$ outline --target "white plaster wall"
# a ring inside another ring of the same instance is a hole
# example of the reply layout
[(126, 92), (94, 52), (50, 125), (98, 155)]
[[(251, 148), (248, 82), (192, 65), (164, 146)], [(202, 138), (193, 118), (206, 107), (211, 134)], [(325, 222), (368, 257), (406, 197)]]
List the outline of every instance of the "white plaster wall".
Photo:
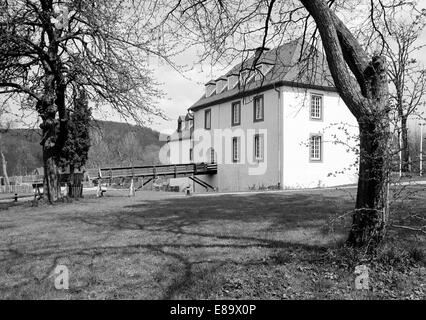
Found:
[[(190, 163), (189, 151), (191, 147), (191, 143), (190, 139), (184, 139), (180, 140), (173, 140), (168, 142), (169, 148), (169, 164), (177, 164)], [(171, 186), (179, 186), (179, 189), (182, 191), (189, 187), (193, 191), (193, 182), (188, 178), (170, 178), (169, 182)]]
[[(355, 119), (337, 93), (315, 90), (283, 87), (283, 148), (284, 156), (283, 184), (284, 188), (308, 188), (340, 185), (353, 183), (357, 182), (357, 156), (354, 149), (357, 145), (357, 140), (353, 137), (358, 135), (358, 127)], [(308, 143), (310, 134), (321, 133), (323, 137), (323, 150), (321, 162), (310, 162), (309, 153)], [(323, 120), (310, 120), (310, 93), (323, 94)]]
[[(258, 189), (262, 187), (276, 186), (280, 182), (279, 157), (278, 129), (280, 124), (278, 94), (274, 89), (259, 93), (264, 95), (264, 121), (258, 122), (253, 121), (253, 95), (242, 99), (237, 99), (194, 112), (194, 125), (195, 141), (204, 142), (204, 148), (194, 148), (194, 162), (205, 162), (209, 159), (206, 155), (207, 148), (213, 146), (218, 156), (218, 174), (209, 176), (198, 176), (221, 191), (233, 191), (248, 190), (252, 188)], [(253, 141), (255, 133), (265, 133), (265, 161), (261, 163), (253, 161)], [(241, 136), (242, 152), (242, 158), (240, 163), (232, 163), (232, 136)], [(236, 101), (241, 101), (241, 124), (237, 126), (231, 126), (231, 104)], [(211, 109), (211, 130), (204, 130), (204, 113), (205, 109)], [(224, 135), (230, 139), (223, 139), (221, 144), (214, 138), (216, 129), (226, 131)], [(198, 130), (205, 131), (206, 135), (201, 137), (197, 137)]]

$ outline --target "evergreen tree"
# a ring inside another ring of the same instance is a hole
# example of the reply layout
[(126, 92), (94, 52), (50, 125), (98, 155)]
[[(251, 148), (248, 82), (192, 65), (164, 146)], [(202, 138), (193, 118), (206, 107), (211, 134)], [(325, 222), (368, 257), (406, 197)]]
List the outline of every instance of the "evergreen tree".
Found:
[(81, 89), (74, 93), (73, 104), (73, 109), (69, 117), (68, 130), (67, 138), (63, 148), (57, 159), (57, 162), (60, 167), (65, 170), (69, 167), (70, 173), (74, 173), (75, 169), (81, 169), (85, 164), (88, 158), (88, 154), (90, 146), (90, 140), (89, 125), (91, 118), (91, 110), (88, 105), (87, 93)]

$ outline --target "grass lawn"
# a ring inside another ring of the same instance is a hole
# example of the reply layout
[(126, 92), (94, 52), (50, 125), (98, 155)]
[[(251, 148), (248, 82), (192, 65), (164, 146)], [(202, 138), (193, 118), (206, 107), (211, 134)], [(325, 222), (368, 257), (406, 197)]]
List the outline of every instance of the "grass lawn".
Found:
[[(389, 239), (376, 260), (364, 262), (370, 266), (370, 289), (366, 291), (354, 290), (354, 267), (358, 262), (351, 252), (342, 248), (349, 224), (349, 217), (338, 219), (332, 228), (330, 221), (353, 207), (353, 190), (314, 190), (316, 191), (210, 196), (186, 196), (157, 192), (138, 192), (134, 199), (118, 194), (101, 198), (88, 198), (78, 201), (50, 206), (31, 207), (31, 203), (11, 206), (0, 205), (0, 298), (35, 299), (305, 299), (370, 299), (393, 298), (426, 299), (425, 234), (399, 228), (389, 228)], [(395, 224), (413, 225), (419, 223), (406, 217), (409, 212), (418, 214), (415, 219), (426, 219), (426, 193), (424, 190), (395, 206)], [(69, 290), (55, 290), (54, 285), (54, 269), (59, 264), (66, 265), (70, 272)]]

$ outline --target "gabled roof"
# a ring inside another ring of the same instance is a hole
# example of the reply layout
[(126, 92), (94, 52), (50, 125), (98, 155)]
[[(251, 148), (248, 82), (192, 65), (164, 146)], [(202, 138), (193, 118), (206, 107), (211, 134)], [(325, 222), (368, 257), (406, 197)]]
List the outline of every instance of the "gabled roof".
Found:
[[(273, 64), (272, 69), (260, 80), (255, 80), (253, 76), (247, 83), (243, 84), (239, 83), (234, 89), (229, 90), (227, 88), (219, 94), (213, 93), (210, 97), (203, 96), (188, 109), (192, 111), (249, 95), (281, 86), (287, 86), (311, 88), (328, 91), (336, 91), (328, 67), (325, 57), (320, 53), (311, 50), (309, 57), (301, 53), (301, 40), (295, 40), (263, 53), (258, 61), (258, 65), (262, 62), (269, 64)], [(220, 78), (232, 75), (237, 75), (244, 70), (253, 70), (253, 66), (254, 56), (244, 62), (233, 67), (230, 71)]]
[[(172, 134), (168, 136), (168, 140), (171, 141), (176, 141), (181, 140), (190, 139), (191, 133), (193, 129), (194, 128), (190, 125), (188, 129), (185, 125), (185, 127), (181, 127), (181, 131), (175, 130)], [(178, 118), (178, 123), (181, 123), (181, 125), (188, 121), (192, 121), (193, 119), (193, 114), (188, 113), (185, 115), (180, 115)]]

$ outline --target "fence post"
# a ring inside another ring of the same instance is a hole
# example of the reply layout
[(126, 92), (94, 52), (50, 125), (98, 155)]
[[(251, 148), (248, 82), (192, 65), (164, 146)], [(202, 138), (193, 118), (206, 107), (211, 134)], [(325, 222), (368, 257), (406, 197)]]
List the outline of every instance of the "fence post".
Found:
[(129, 196), (135, 196), (134, 180), (132, 177), (130, 185)]

